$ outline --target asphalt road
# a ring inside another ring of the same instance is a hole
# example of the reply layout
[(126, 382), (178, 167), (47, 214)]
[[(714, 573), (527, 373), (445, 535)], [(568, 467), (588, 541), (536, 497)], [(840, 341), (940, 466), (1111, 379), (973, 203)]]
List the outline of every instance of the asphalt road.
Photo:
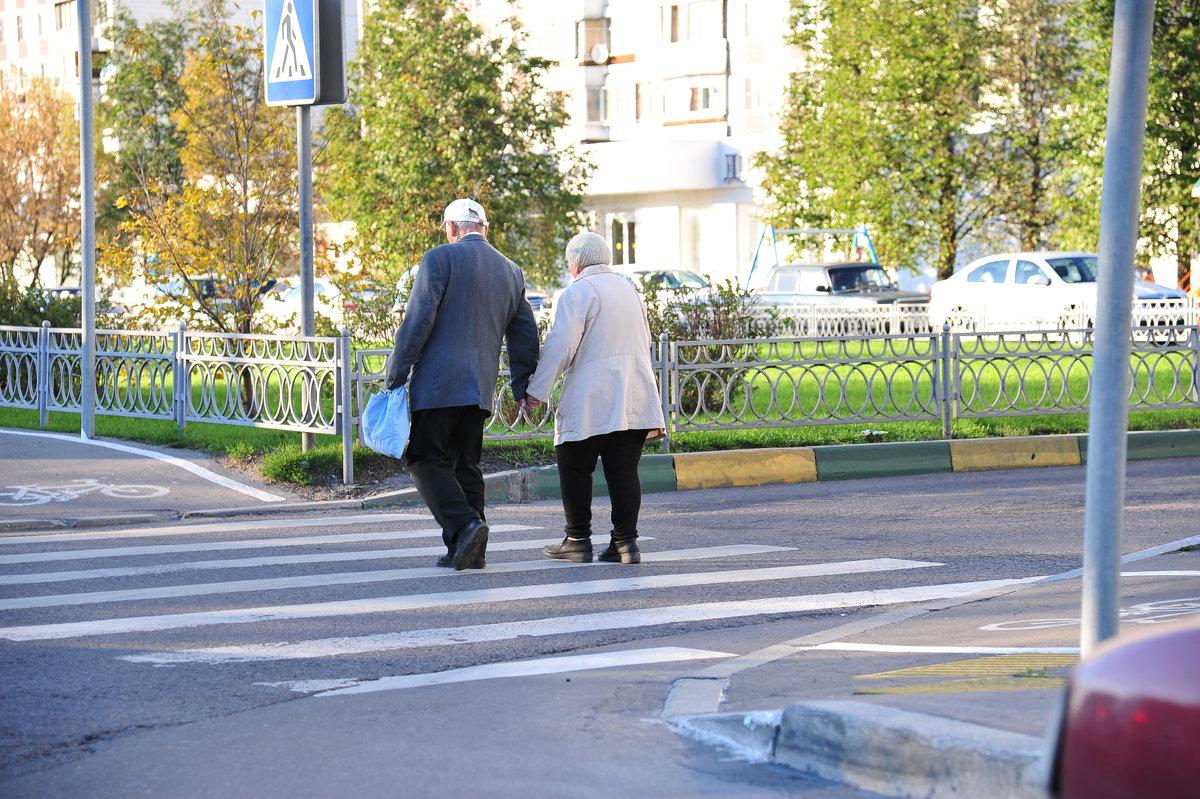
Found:
[[(736, 761), (676, 735), (658, 719), (672, 681), (706, 664), (872, 616), (962, 583), (993, 583), (1061, 573), (1081, 565), (1084, 468), (1060, 467), (646, 495), (641, 530), (647, 561), (638, 567), (558, 564), (540, 559), (540, 545), (560, 536), (561, 510), (553, 501), (489, 508), (492, 536), (488, 570), (457, 573), (431, 567), (441, 540), (423, 512), (287, 515), (12, 536), (0, 540), (0, 670), (8, 687), (0, 700), (0, 794), (18, 796), (324, 796), (343, 788), (365, 796), (405, 795), (572, 796), (758, 796), (861, 797), (867, 794)], [(1198, 458), (1130, 463), (1124, 552), (1155, 547), (1196, 533)], [(765, 670), (761, 691), (786, 697), (798, 675)], [(1072, 597), (1046, 594), (1040, 615), (1070, 614)]]

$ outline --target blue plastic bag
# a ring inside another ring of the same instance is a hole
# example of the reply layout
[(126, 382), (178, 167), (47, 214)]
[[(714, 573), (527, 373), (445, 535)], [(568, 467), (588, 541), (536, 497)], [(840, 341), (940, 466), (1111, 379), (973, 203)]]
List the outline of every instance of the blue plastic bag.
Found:
[(380, 453), (398, 459), (402, 457), (409, 438), (410, 426), (407, 391), (405, 385), (372, 395), (363, 410), (360, 423), (362, 440), (366, 446)]

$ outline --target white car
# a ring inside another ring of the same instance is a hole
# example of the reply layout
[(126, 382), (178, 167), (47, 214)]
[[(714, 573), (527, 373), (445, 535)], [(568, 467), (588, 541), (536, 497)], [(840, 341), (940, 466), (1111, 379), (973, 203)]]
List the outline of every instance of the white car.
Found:
[[(281, 333), (286, 330), (299, 331), (301, 327), (302, 295), (302, 287), (299, 278), (290, 278), (279, 282), (263, 295), (260, 310), (264, 317), (268, 316), (278, 324), (278, 329)], [(355, 303), (348, 297), (344, 297), (339, 289), (329, 281), (316, 277), (313, 282), (314, 296), (314, 310), (317, 315), (326, 317), (336, 328), (344, 323), (346, 313), (355, 309)]]
[[(1097, 299), (1098, 255), (1084, 252), (1054, 251), (998, 254), (976, 260), (950, 277), (933, 284), (929, 305), (930, 322), (937, 328), (948, 322), (953, 330), (1060, 329), (1087, 327), (1093, 325)], [(1184, 291), (1142, 280), (1134, 280), (1134, 323), (1165, 324), (1190, 323), (1195, 314)], [(1148, 315), (1160, 315), (1166, 316), (1146, 322)]]

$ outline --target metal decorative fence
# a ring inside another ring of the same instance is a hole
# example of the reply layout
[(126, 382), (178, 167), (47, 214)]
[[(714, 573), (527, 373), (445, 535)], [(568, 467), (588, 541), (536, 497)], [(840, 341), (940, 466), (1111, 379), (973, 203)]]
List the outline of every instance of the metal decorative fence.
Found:
[(896, 303), (856, 307), (845, 307), (814, 305), (784, 305), (770, 306), (778, 316), (781, 334), (796, 337), (829, 337), (904, 334), (928, 334), (937, 332), (941, 325), (934, 326), (931, 322), (927, 303), (900, 304)]
[[(775, 339), (655, 342), (652, 355), (668, 430), (664, 450), (675, 432), (764, 429), (794, 426), (912, 421), (940, 421), (944, 437), (952, 437), (954, 419), (1086, 412), (1091, 394), (1092, 344), (1090, 329), (991, 333), (953, 332), (937, 332)], [(343, 478), (352, 483), (354, 427), (369, 394), (382, 388), (388, 350), (353, 350), (348, 334), (335, 338), (194, 333), (182, 328), (170, 332), (98, 331), (96, 353), (97, 413), (174, 421), (182, 429), (189, 421), (234, 424), (340, 436), (343, 448)], [(81, 332), (43, 328), (0, 327), (0, 406), (37, 409), (44, 427), (50, 411), (80, 410)], [(1135, 327), (1132, 332), (1130, 407), (1134, 409), (1200, 409), (1200, 326)], [(507, 360), (502, 354), (491, 420), (485, 434), (488, 441), (550, 438), (557, 392), (531, 417), (520, 413), (512, 400)]]

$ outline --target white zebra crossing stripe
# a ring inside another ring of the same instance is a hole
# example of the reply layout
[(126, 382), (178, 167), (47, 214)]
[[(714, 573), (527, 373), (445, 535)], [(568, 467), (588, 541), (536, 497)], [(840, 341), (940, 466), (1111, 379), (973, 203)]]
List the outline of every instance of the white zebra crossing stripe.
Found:
[(245, 624), (292, 619), (333, 617), (380, 613), (398, 613), (418, 609), (590, 595), (612, 592), (790, 579), (805, 577), (931, 567), (941, 565), (936, 563), (883, 558), (848, 562), (684, 574), (648, 575), (601, 580), (484, 589), (417, 595), (407, 595), (316, 603), (172, 614), (0, 628), (0, 638), (17, 641), (46, 640), (87, 636), (146, 632), (227, 624)]
[(675, 647), (650, 648), (554, 657), (480, 665), (430, 673), (384, 677), (317, 693), (317, 697), (326, 697), (387, 691), (482, 680), (545, 675), (628, 666), (736, 657), (731, 653)]
[(312, 527), (404, 522), (409, 521), (431, 522), (433, 517), (427, 513), (390, 513), (353, 516), (302, 518), (292, 518), (192, 524), (130, 529), (113, 529), (88, 532), (77, 532), (54, 534), (42, 534), (0, 537), (0, 545), (21, 545), (64, 542), (78, 542), (88, 540), (109, 540), (126, 538), (188, 536), (282, 528), (293, 529)]
[[(135, 556), (284, 547), (354, 543), (440, 537), (442, 528), (426, 528), (417, 530), (399, 532), (395, 531), (281, 538), (184, 544), (152, 545), (129, 547), (118, 547), (82, 550), (67, 550), (4, 556), (0, 556), (0, 564), (28, 563), (109, 558)], [(497, 525), (489, 529), (495, 532), (508, 532), (538, 529), (543, 528), (523, 525)]]
[[(426, 547), (352, 552), (184, 562), (138, 567), (99, 569), (0, 576), (0, 585), (16, 585), (136, 576), (149, 576), (185, 571), (218, 570), (378, 559), (435, 556), (444, 551), (442, 547)], [(792, 551), (796, 548), (765, 545), (722, 545), (722, 546), (642, 553), (644, 563), (667, 562)], [(488, 572), (562, 568), (588, 565), (563, 561), (541, 560), (526, 565), (494, 563)], [(513, 543), (503, 546), (497, 542), (489, 543), (489, 551), (497, 551), (502, 548), (512, 550), (559, 542), (557, 538)], [(445, 569), (428, 570), (428, 576), (446, 576)], [(654, 541), (655, 537), (644, 536), (639, 539), (644, 542)], [(413, 573), (411, 577), (427, 576)]]
[[(44, 607), (56, 607), (169, 598), (292, 589), (444, 577), (457, 574), (435, 566), (431, 567), (308, 575), (202, 584), (190, 584), (147, 588), (26, 597), (0, 600), (0, 611)], [(747, 545), (727, 546), (653, 553), (646, 562), (668, 562), (786, 551), (793, 548)], [(492, 564), (488, 573), (507, 573), (568, 568), (602, 568), (605, 564), (593, 565), (551, 560), (541, 560)], [(490, 545), (489, 551), (532, 549), (559, 542), (560, 538), (509, 542), (497, 542)], [(440, 547), (391, 550), (393, 558), (422, 556), (432, 558), (444, 553), (446, 548)]]
[(128, 662), (168, 665), (191, 663), (217, 664), (238, 662), (319, 658), (395, 651), (419, 648), (512, 640), (522, 636), (542, 637), (776, 614), (783, 614), (912, 603), (967, 596), (1007, 586), (1044, 580), (1041, 576), (1017, 579), (981, 581), (833, 594), (782, 597), (627, 610), (522, 621), (420, 630), (364, 636), (144, 653), (117, 657)]

